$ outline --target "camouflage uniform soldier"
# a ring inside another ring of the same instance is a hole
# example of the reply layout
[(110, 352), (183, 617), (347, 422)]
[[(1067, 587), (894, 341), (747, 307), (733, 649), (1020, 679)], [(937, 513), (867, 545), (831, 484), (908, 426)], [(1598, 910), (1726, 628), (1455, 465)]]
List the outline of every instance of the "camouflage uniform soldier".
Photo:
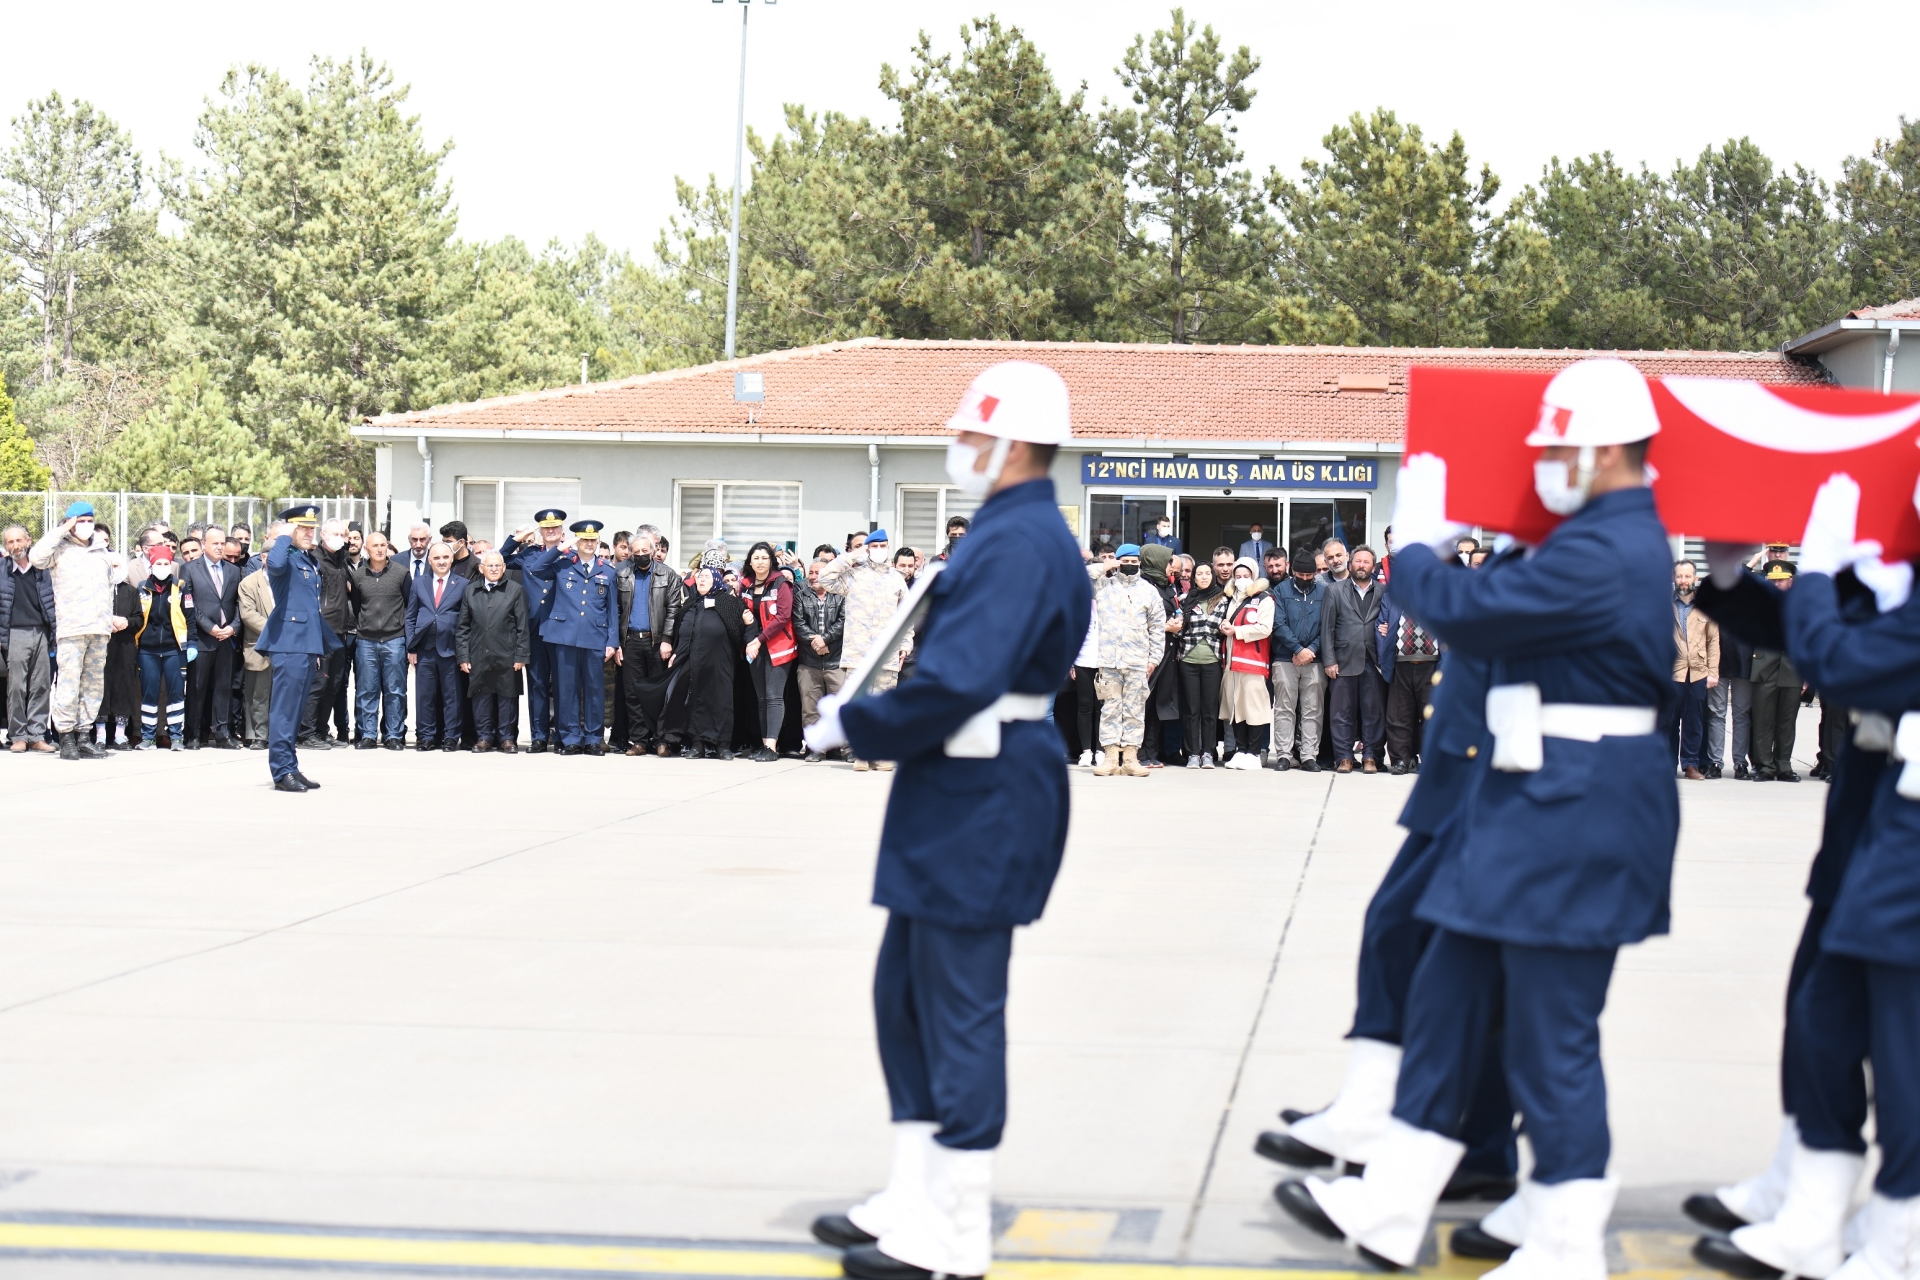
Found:
[(125, 559), (106, 548), (106, 534), (96, 531), (94, 508), (87, 502), (73, 502), (63, 523), (49, 530), (30, 550), (30, 564), (48, 571), (56, 602), (57, 675), (51, 705), (53, 725), (60, 738), (61, 759), (105, 758), (105, 753), (91, 743), (91, 729), (103, 698), (106, 655), (111, 634), (126, 625), (112, 610), (113, 586), (125, 578)]
[[(861, 548), (847, 552), (822, 567), (818, 574), (819, 589), (847, 598), (840, 664), (847, 673), (859, 667), (870, 649), (880, 638), (910, 588), (904, 577), (894, 568), (886, 530), (874, 529)], [(898, 678), (906, 648), (887, 657), (874, 683), (874, 693), (893, 688)], [(869, 769), (866, 761), (854, 758), (855, 770)], [(891, 762), (880, 762), (879, 769), (892, 769)]]
[(1140, 577), (1140, 546), (1129, 543), (1118, 548), (1116, 561), (1089, 564), (1100, 639), (1099, 670), (1095, 690), (1104, 703), (1101, 714), (1101, 740), (1107, 747), (1105, 758), (1093, 771), (1102, 777), (1119, 772), (1131, 776), (1146, 776), (1149, 770), (1138, 762), (1138, 751), (1145, 732), (1145, 708), (1151, 676), (1163, 658), (1166, 646), (1166, 613), (1158, 592)]

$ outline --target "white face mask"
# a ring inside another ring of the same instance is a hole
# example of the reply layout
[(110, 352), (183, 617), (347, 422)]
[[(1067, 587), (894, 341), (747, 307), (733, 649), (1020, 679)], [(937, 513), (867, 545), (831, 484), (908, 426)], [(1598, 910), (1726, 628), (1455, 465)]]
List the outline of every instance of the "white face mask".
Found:
[(322, 537), (323, 546), (329, 551), (339, 551), (345, 544), (345, 538), (338, 535), (329, 534)]
[(150, 569), (151, 576), (164, 581), (171, 576), (174, 570), (173, 562), (160, 562), (152, 565)]
[(1593, 449), (1589, 447), (1580, 450), (1577, 474), (1565, 462), (1540, 460), (1534, 463), (1534, 487), (1542, 505), (1551, 513), (1562, 516), (1571, 516), (1586, 504), (1592, 479)]
[(884, 543), (879, 545), (869, 545), (865, 548), (871, 563), (885, 565), (888, 560), (888, 550)]
[(975, 469), (981, 453), (977, 448), (957, 439), (948, 444), (945, 463), (947, 473), (951, 481), (968, 497), (983, 499), (988, 495), (999, 478), (1012, 442), (1002, 438), (997, 439), (984, 472)]
[(95, 526), (93, 520), (84, 520), (75, 524), (73, 532), (75, 538), (84, 543), (91, 543), (95, 530)]

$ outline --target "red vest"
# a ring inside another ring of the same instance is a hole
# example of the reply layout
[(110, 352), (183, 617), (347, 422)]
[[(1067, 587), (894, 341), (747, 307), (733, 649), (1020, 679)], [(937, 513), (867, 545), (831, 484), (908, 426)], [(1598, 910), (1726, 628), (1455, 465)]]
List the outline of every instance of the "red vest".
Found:
[(793, 629), (790, 608), (784, 610), (779, 607), (779, 583), (775, 590), (757, 599), (749, 597), (762, 629), (761, 639), (772, 666), (785, 665), (793, 660), (797, 652), (797, 644)]
[[(1255, 641), (1234, 638), (1231, 642), (1230, 669), (1266, 677), (1270, 673), (1271, 636)], [(1231, 620), (1233, 627), (1249, 625), (1254, 621), (1259, 601), (1255, 598), (1245, 602)]]

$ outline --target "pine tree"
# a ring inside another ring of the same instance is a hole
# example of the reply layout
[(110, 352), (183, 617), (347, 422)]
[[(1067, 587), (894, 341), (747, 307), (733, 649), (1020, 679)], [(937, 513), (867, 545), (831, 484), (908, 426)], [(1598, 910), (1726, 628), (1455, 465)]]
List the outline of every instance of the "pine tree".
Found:
[(45, 489), (49, 481), (51, 471), (36, 460), (34, 453), (34, 442), (16, 420), (13, 402), (7, 392), (4, 377), (0, 377), (0, 491), (33, 491)]
[(207, 365), (195, 362), (169, 379), (164, 398), (118, 437), (97, 460), (91, 483), (107, 488), (149, 492), (163, 491), (236, 494), (274, 499), (289, 492), (288, 476), (279, 462), (232, 418), (225, 398)]

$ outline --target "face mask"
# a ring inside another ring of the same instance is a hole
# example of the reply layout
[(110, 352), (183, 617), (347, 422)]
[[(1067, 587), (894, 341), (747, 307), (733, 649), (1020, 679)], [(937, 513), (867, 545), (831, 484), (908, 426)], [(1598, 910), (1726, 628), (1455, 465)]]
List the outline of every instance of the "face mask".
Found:
[(330, 551), (339, 551), (345, 544), (345, 539), (337, 535), (326, 535), (322, 540), (324, 547)]
[(1567, 517), (1580, 510), (1587, 500), (1592, 478), (1593, 449), (1584, 447), (1580, 452), (1577, 476), (1564, 461), (1537, 461), (1534, 465), (1534, 487), (1542, 505), (1551, 513)]
[(1141, 566), (1137, 564), (1127, 564), (1123, 563), (1118, 566), (1118, 572), (1124, 575), (1131, 576), (1137, 575), (1140, 571)]
[(967, 496), (977, 499), (986, 498), (999, 478), (1012, 442), (1004, 438), (996, 440), (985, 471), (976, 471), (980, 450), (957, 439), (949, 443), (946, 456), (946, 471), (951, 481)]
[(637, 570), (646, 570), (650, 568), (652, 560), (652, 556), (646, 553), (643, 553), (633, 556), (633, 562)]
[(84, 543), (90, 543), (94, 534), (95, 526), (92, 520), (78, 522), (74, 528), (74, 537)]
[(866, 548), (869, 560), (873, 563), (883, 565), (888, 562), (888, 553), (885, 545), (879, 546), (870, 546)]
[(170, 577), (174, 570), (174, 565), (170, 562), (162, 562), (151, 565), (150, 574), (155, 578), (163, 581)]

